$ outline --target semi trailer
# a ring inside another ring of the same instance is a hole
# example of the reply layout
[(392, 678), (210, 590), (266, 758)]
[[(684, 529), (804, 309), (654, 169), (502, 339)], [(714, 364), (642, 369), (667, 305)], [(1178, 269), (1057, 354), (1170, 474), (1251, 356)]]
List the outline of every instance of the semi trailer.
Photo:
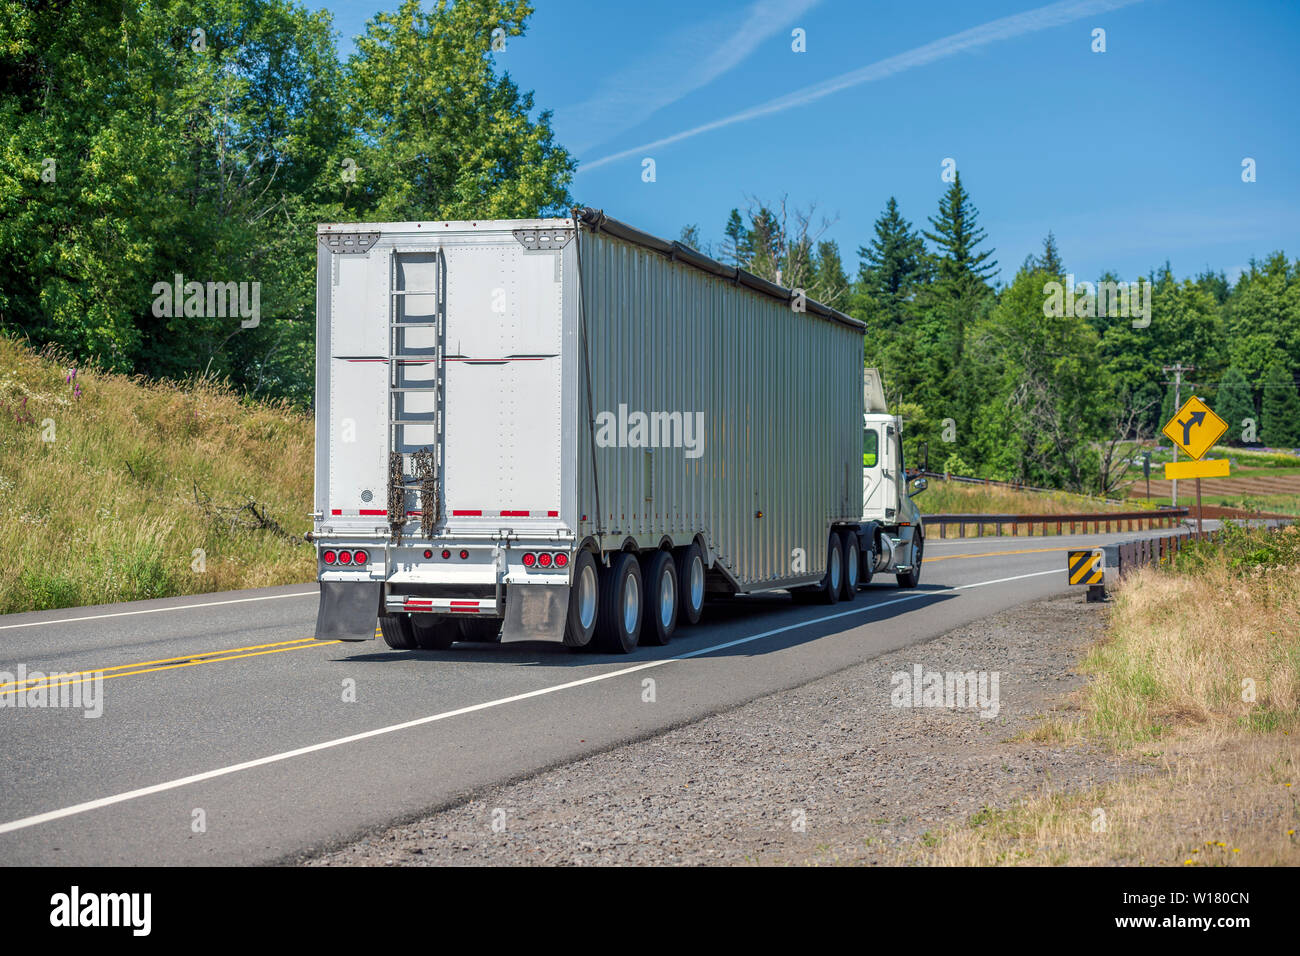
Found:
[(584, 207), (565, 219), (333, 224), (318, 226), (316, 458), (312, 540), (318, 556), (320, 595), (316, 637), (325, 641), (383, 638), (392, 649), (443, 649), (458, 641), (545, 640), (617, 653), (668, 641), (679, 626), (698, 623), (708, 597), (789, 589), (799, 600), (849, 601), (874, 573), (894, 573), (902, 586), (916, 586), (922, 559), (922, 530), (904, 467), (899, 419), (888, 414), (878, 374), (862, 368), (863, 323), (803, 295)]

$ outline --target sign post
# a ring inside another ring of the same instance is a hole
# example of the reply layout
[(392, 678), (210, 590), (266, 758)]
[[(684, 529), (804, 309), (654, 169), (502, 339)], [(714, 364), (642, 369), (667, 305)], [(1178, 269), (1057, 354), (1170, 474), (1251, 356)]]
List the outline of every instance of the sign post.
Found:
[(1224, 476), (1229, 474), (1228, 460), (1202, 460), (1204, 456), (1227, 429), (1227, 423), (1217, 415), (1198, 396), (1192, 396), (1162, 429), (1162, 433), (1194, 460), (1187, 462), (1176, 461), (1165, 464), (1165, 478), (1175, 481), (1179, 478), (1194, 478), (1196, 482), (1197, 516), (1197, 532), (1199, 537), (1202, 531), (1200, 478)]

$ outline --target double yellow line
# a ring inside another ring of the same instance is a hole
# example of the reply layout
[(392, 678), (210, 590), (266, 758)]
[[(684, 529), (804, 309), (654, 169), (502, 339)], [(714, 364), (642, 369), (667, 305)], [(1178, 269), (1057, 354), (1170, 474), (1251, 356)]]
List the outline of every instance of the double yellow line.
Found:
[(939, 561), (958, 559), (963, 559), (1037, 553), (1042, 553), (1069, 550), (1065, 547), (1054, 547), (1052, 548), (1045, 548), (1010, 550), (968, 554), (959, 554), (925, 557), (923, 563), (927, 564)]
[(201, 653), (74, 672), (67, 672), (0, 684), (0, 695), (23, 693), (41, 687), (54, 688), (93, 681), (99, 677), (106, 679), (144, 674), (175, 669), (229, 661), (339, 643), (338, 641), (317, 641), (312, 638), (295, 640)]

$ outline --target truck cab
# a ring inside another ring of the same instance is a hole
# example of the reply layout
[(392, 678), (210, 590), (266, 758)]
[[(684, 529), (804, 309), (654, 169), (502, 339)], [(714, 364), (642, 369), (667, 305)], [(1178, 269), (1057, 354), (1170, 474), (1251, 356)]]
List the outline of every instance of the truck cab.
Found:
[(864, 584), (877, 572), (894, 573), (902, 587), (915, 587), (918, 582), (923, 550), (922, 515), (911, 497), (926, 489), (926, 480), (919, 472), (910, 480), (903, 455), (901, 418), (888, 412), (878, 369), (868, 368), (864, 370), (863, 391), (864, 402), (862, 455), (863, 487), (861, 547), (863, 565), (860, 577)]

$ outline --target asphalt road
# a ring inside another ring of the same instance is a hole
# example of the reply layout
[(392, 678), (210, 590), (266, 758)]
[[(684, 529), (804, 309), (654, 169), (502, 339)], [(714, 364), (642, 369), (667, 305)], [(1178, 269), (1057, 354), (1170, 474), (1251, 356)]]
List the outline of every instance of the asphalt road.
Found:
[[(1064, 550), (1140, 537), (1117, 535), (929, 540), (920, 588), (908, 591), (881, 577), (849, 604), (798, 606), (782, 593), (710, 604), (700, 625), (680, 630), (670, 645), (624, 656), (578, 655), (551, 644), (459, 644), (443, 652), (395, 652), (381, 642), (321, 644), (311, 640), (317, 600), (314, 584), (0, 617), (0, 672), (76, 672), (103, 670), (101, 717), (87, 718), (79, 708), (15, 708), (13, 683), (0, 717), (0, 864), (248, 864), (284, 861), (349, 840), (369, 830), (415, 818), (474, 792), (802, 684), (893, 649), (925, 641), (969, 621), (1067, 589)], [(645, 680), (654, 680), (654, 703), (642, 701)]]

